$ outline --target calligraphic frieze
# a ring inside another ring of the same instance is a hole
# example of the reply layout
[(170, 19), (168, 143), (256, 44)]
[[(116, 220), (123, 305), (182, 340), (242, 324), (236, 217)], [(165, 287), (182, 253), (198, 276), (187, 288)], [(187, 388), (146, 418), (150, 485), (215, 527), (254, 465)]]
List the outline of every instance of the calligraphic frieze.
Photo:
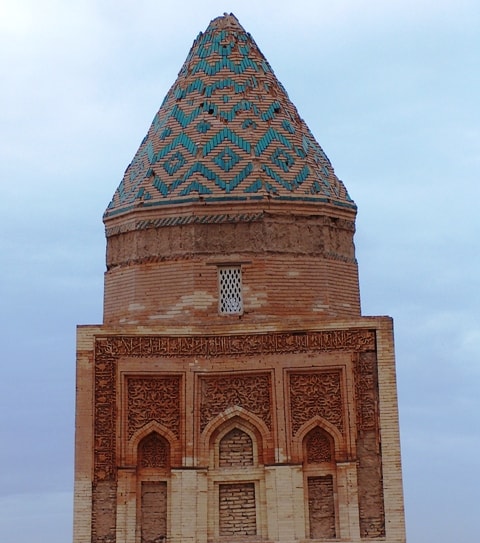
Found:
[(216, 336), (159, 336), (155, 335), (127, 336), (129, 335), (97, 337), (96, 341), (97, 355), (102, 358), (127, 356), (132, 357), (147, 357), (151, 356), (172, 357), (192, 357), (243, 356), (274, 353), (291, 353), (313, 351), (368, 351), (375, 350), (375, 331), (365, 329), (350, 329), (348, 330), (337, 330), (256, 334), (247, 334)]

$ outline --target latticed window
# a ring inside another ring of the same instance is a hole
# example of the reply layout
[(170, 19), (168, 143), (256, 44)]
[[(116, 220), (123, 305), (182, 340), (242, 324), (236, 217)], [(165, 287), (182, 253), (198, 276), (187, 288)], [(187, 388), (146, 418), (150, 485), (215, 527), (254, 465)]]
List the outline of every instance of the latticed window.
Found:
[(241, 314), (243, 311), (242, 288), (241, 277), (241, 266), (230, 266), (226, 267), (218, 267), (219, 285), (219, 312), (222, 314)]

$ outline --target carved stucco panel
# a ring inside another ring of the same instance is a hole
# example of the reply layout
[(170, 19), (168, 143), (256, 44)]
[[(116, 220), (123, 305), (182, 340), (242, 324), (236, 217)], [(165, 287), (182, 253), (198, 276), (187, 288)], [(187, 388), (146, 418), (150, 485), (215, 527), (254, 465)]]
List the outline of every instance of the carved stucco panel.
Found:
[(95, 419), (94, 436), (94, 469), (95, 481), (112, 481), (116, 480), (115, 462), (115, 454), (116, 400), (116, 360), (111, 358), (105, 357), (97, 361), (95, 368), (95, 391), (94, 395), (95, 399), (94, 414)]
[(202, 432), (209, 422), (218, 415), (227, 409), (236, 406), (241, 407), (257, 416), (264, 421), (269, 430), (272, 426), (271, 405), (271, 380), (269, 374), (255, 374), (253, 375), (204, 376), (200, 377), (200, 423)]
[(169, 452), (169, 446), (167, 441), (155, 433), (153, 433), (142, 440), (139, 446), (139, 459), (138, 464), (140, 468), (168, 468), (170, 463)]
[[(375, 350), (375, 331), (365, 329), (352, 329), (286, 333), (249, 334), (222, 336), (164, 336), (144, 335), (140, 336), (124, 335), (98, 336), (95, 341), (95, 371), (94, 442), (95, 464), (94, 471), (96, 480), (115, 480), (116, 402), (117, 387), (116, 378), (116, 370), (119, 357), (168, 357), (179, 358), (197, 356), (213, 357), (228, 356), (250, 356), (261, 354), (332, 351), (348, 351), (365, 352)], [(357, 418), (370, 426), (372, 419), (371, 401), (368, 397), (371, 389), (371, 372), (358, 368), (357, 389), (358, 406), (362, 405), (362, 415)], [(264, 407), (253, 407), (256, 401), (245, 398), (240, 402), (263, 419), (268, 427), (271, 428), (271, 413)], [(202, 427), (215, 410), (219, 410), (221, 405), (231, 405), (233, 400), (217, 400), (215, 409), (210, 414), (205, 410), (202, 416)], [(140, 426), (140, 418), (131, 421), (131, 428)], [(268, 394), (268, 401), (263, 400), (258, 405), (270, 405), (270, 388)], [(174, 433), (179, 432), (171, 418), (169, 423)], [(299, 421), (297, 417), (294, 427), (298, 427)], [(338, 418), (334, 418), (339, 425)]]
[(130, 439), (135, 432), (154, 420), (168, 429), (178, 438), (180, 434), (181, 417), (180, 406), (180, 396), (181, 376), (163, 376), (161, 377), (128, 377), (127, 382), (127, 415), (128, 435)]
[(341, 375), (340, 371), (326, 371), (322, 372), (302, 373), (290, 373), (290, 412), (292, 431), (294, 436), (303, 424), (317, 416), (319, 416), (338, 428), (339, 431), (343, 433), (344, 428), (343, 415), (343, 405), (341, 385)]

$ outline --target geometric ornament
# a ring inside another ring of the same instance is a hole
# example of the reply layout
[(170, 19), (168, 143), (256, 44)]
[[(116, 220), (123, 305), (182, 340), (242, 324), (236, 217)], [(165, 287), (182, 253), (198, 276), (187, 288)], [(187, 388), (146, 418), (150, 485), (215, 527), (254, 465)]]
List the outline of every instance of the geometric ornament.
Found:
[(184, 165), (186, 161), (184, 157), (180, 151), (176, 151), (168, 160), (163, 163), (163, 167), (169, 175), (173, 175)]
[(213, 160), (223, 171), (228, 172), (240, 161), (240, 158), (230, 147), (226, 146), (222, 151), (213, 158)]

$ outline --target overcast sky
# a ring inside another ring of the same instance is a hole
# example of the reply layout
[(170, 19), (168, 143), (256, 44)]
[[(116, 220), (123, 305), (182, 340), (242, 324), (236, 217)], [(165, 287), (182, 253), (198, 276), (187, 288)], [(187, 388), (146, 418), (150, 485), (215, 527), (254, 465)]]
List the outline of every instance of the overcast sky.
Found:
[(158, 0), (0, 0), (0, 255), (0, 363), (0, 543), (63, 543), (71, 541), (72, 511), (76, 325), (101, 323), (105, 245), (101, 216), (186, 57), (196, 35), (223, 12), (233, 12), (259, 46), (358, 205), (356, 244), (360, 273), (363, 314), (394, 316), (408, 543), (477, 542), (480, 495), (480, 245), (480, 2), (476, 0), (247, 0), (238, 1), (192, 0), (169, 2)]

